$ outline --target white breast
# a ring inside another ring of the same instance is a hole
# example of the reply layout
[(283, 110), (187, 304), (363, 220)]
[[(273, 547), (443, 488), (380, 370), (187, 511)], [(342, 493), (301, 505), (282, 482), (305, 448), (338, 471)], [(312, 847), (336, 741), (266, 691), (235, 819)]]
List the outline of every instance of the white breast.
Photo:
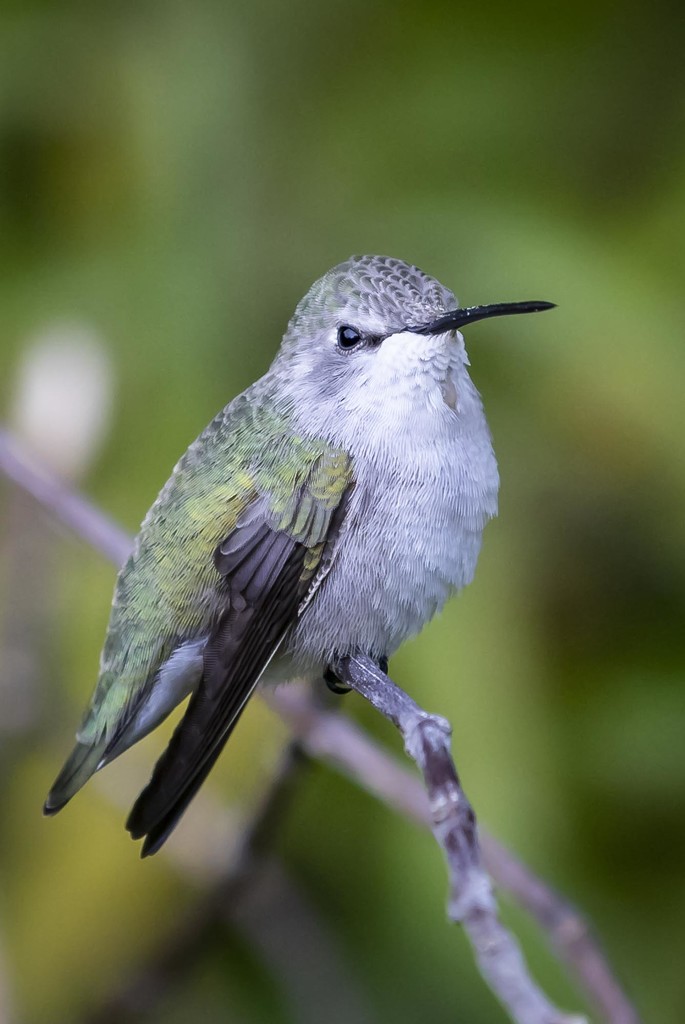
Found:
[[(334, 655), (359, 650), (377, 657), (391, 654), (408, 637), (416, 633), (443, 606), (450, 594), (471, 582), (474, 574), (485, 523), (497, 510), (498, 475), (491, 440), (478, 394), (462, 363), (445, 368), (441, 381), (432, 374), (421, 381), (414, 372), (406, 389), (396, 387), (377, 395), (354, 396), (357, 408), (340, 410), (337, 428), (329, 428), (329, 439), (352, 453), (356, 485), (331, 570), (309, 603), (287, 645), (299, 665), (327, 664)], [(456, 408), (450, 408), (456, 390)]]

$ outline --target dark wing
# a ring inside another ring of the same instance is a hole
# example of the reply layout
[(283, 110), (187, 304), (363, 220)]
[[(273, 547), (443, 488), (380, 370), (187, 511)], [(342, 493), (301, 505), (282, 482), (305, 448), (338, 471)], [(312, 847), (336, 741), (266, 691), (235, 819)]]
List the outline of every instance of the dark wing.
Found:
[(294, 622), (317, 569), (325, 565), (337, 534), (351, 485), (348, 474), (341, 474), (339, 453), (335, 453), (334, 476), (328, 476), (333, 489), (322, 488), (322, 471), (326, 480), (326, 458), (319, 457), (304, 482), (284, 507), (275, 510), (265, 498), (254, 503), (238, 521), (234, 530), (215, 550), (214, 564), (223, 578), (224, 604), (203, 653), (203, 677), (163, 756), (158, 761), (150, 781), (134, 805), (126, 825), (133, 838), (146, 837), (141, 853), (143, 857), (157, 851), (169, 836), (219, 756), (255, 686), (290, 625)]

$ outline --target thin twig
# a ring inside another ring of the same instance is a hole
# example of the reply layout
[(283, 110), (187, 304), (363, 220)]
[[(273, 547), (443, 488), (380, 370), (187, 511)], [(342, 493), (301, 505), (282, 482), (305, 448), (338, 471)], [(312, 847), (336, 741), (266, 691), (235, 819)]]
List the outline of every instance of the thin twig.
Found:
[[(81, 1019), (81, 1024), (115, 1024), (147, 1020), (178, 990), (180, 981), (193, 971), (220, 938), (233, 927), (246, 936), (275, 977), (294, 1019), (306, 1024), (324, 1020), (337, 1024), (353, 1020), (359, 1024), (369, 1024), (374, 1018), (354, 975), (348, 968), (345, 956), (315, 910), (272, 853), (304, 770), (311, 763), (297, 741), (290, 741), (272, 775), (266, 795), (242, 833), (238, 847), (221, 876), (173, 928), (156, 949), (126, 975), (125, 980)], [(312, 975), (311, 962), (316, 957), (316, 973)], [(297, 942), (287, 941), (296, 932)]]
[[(266, 701), (284, 721), (308, 754), (318, 760), (324, 760), (398, 813), (425, 827), (432, 828), (431, 808), (426, 791), (416, 776), (380, 747), (349, 718), (337, 712), (323, 709), (315, 704), (308, 689), (301, 685), (291, 684), (264, 694)], [(549, 937), (560, 959), (565, 963), (601, 1019), (611, 1024), (641, 1024), (638, 1014), (619, 986), (589, 926), (581, 914), (550, 886), (539, 878), (496, 839), (481, 828), (479, 838), (485, 867), (498, 888), (506, 892), (535, 920)]]
[(131, 551), (132, 543), (130, 536), (100, 510), (77, 492), (67, 487), (50, 472), (40, 467), (7, 430), (0, 428), (0, 470), (18, 486), (31, 495), (60, 522), (119, 567), (124, 562)]
[(482, 975), (516, 1024), (580, 1024), (585, 1018), (565, 1014), (552, 1004), (530, 977), (518, 943), (500, 921), (491, 884), (482, 860), (474, 812), (461, 786), (450, 751), (451, 726), (444, 718), (426, 713), (367, 656), (342, 657), (333, 668), (339, 679), (359, 693), (400, 730), (407, 751), (421, 770), (430, 802), (432, 831), (446, 857), (450, 884), (448, 915), (453, 921), (461, 923), (471, 943)]
[[(350, 676), (346, 681), (374, 703), (407, 733), (408, 750), (423, 768), (426, 757), (438, 769), (424, 773), (434, 811), (426, 815), (426, 801), (404, 770), (383, 753), (351, 723), (314, 705), (313, 701), (292, 703), (297, 690), (275, 692), (270, 699), (313, 756), (326, 756), (389, 805), (424, 824), (430, 824), (451, 856), (454, 839), (454, 857), (462, 860), (467, 869), (465, 879), (452, 887), (451, 912), (473, 930), (473, 937), (487, 978), (492, 951), (483, 947), (482, 912), (489, 914), (492, 900), (489, 883), (480, 863), (476, 833), (449, 752), (449, 727), (445, 720), (427, 715), (396, 686), (389, 704), (388, 677), (381, 673), (382, 698), (376, 694), (379, 669), (360, 663), (357, 683)], [(569, 964), (592, 1003), (600, 1009), (608, 1024), (639, 1024), (639, 1017), (623, 993), (583, 919), (494, 839), (482, 836), (486, 864), (496, 882), (509, 891), (543, 926), (561, 957)], [(94, 505), (34, 465), (8, 433), (0, 429), (0, 470), (40, 502), (53, 516), (119, 566), (130, 552), (131, 539)], [(551, 1016), (531, 1019), (568, 1021), (541, 996), (542, 1002), (532, 1001)], [(517, 946), (506, 932), (504, 943), (515, 971), (521, 956)], [(434, 802), (442, 786), (448, 803)], [(457, 819), (464, 825), (463, 832), (454, 827)], [(351, 660), (346, 667), (340, 666), (340, 672), (350, 672)], [(499, 941), (500, 935), (496, 928), (491, 934)], [(450, 813), (441, 819), (440, 808)]]
[(562, 961), (566, 963), (601, 1019), (613, 1024), (640, 1024), (640, 1018), (615, 977), (588, 922), (577, 909), (537, 877), (532, 871), (491, 836), (480, 835), (487, 869), (499, 887), (505, 890), (534, 918), (549, 937), (554, 948)]
[(236, 902), (257, 880), (265, 855), (277, 833), (292, 796), (303, 762), (298, 743), (292, 742), (287, 748), (263, 802), (242, 834), (240, 844), (223, 878), (210, 889), (174, 930), (172, 934), (153, 955), (85, 1019), (86, 1024), (116, 1024), (125, 1019), (149, 1015), (178, 981), (179, 975), (192, 969), (217, 931), (223, 924)]

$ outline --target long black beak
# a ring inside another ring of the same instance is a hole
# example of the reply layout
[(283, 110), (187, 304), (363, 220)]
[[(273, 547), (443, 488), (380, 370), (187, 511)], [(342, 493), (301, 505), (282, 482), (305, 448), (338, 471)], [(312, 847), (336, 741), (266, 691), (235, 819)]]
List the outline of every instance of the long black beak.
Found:
[(439, 334), (465, 326), (477, 321), (493, 317), (524, 313), (533, 313), (555, 308), (554, 302), (530, 301), (507, 303), (501, 303), (457, 309), (438, 318), (424, 325), (405, 328), (413, 333), (428, 335)]

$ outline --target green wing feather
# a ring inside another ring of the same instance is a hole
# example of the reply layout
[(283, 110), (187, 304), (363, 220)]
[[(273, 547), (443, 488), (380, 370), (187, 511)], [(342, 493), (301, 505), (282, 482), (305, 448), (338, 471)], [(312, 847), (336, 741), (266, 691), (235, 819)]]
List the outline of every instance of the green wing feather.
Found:
[(212, 556), (251, 514), (276, 534), (282, 534), (298, 547), (301, 558), (296, 587), (303, 594), (317, 570), (334, 516), (352, 479), (350, 457), (323, 441), (295, 437), (287, 417), (272, 410), (258, 386), (235, 400), (215, 419), (185, 453), (143, 523), (132, 554), (118, 576), (97, 686), (77, 736), (77, 745), (48, 796), (46, 811), (54, 814), (108, 758), (108, 748), (118, 755), (125, 747), (120, 738), (150, 694), (160, 668), (180, 644), (206, 635), (226, 612), (226, 589)]

